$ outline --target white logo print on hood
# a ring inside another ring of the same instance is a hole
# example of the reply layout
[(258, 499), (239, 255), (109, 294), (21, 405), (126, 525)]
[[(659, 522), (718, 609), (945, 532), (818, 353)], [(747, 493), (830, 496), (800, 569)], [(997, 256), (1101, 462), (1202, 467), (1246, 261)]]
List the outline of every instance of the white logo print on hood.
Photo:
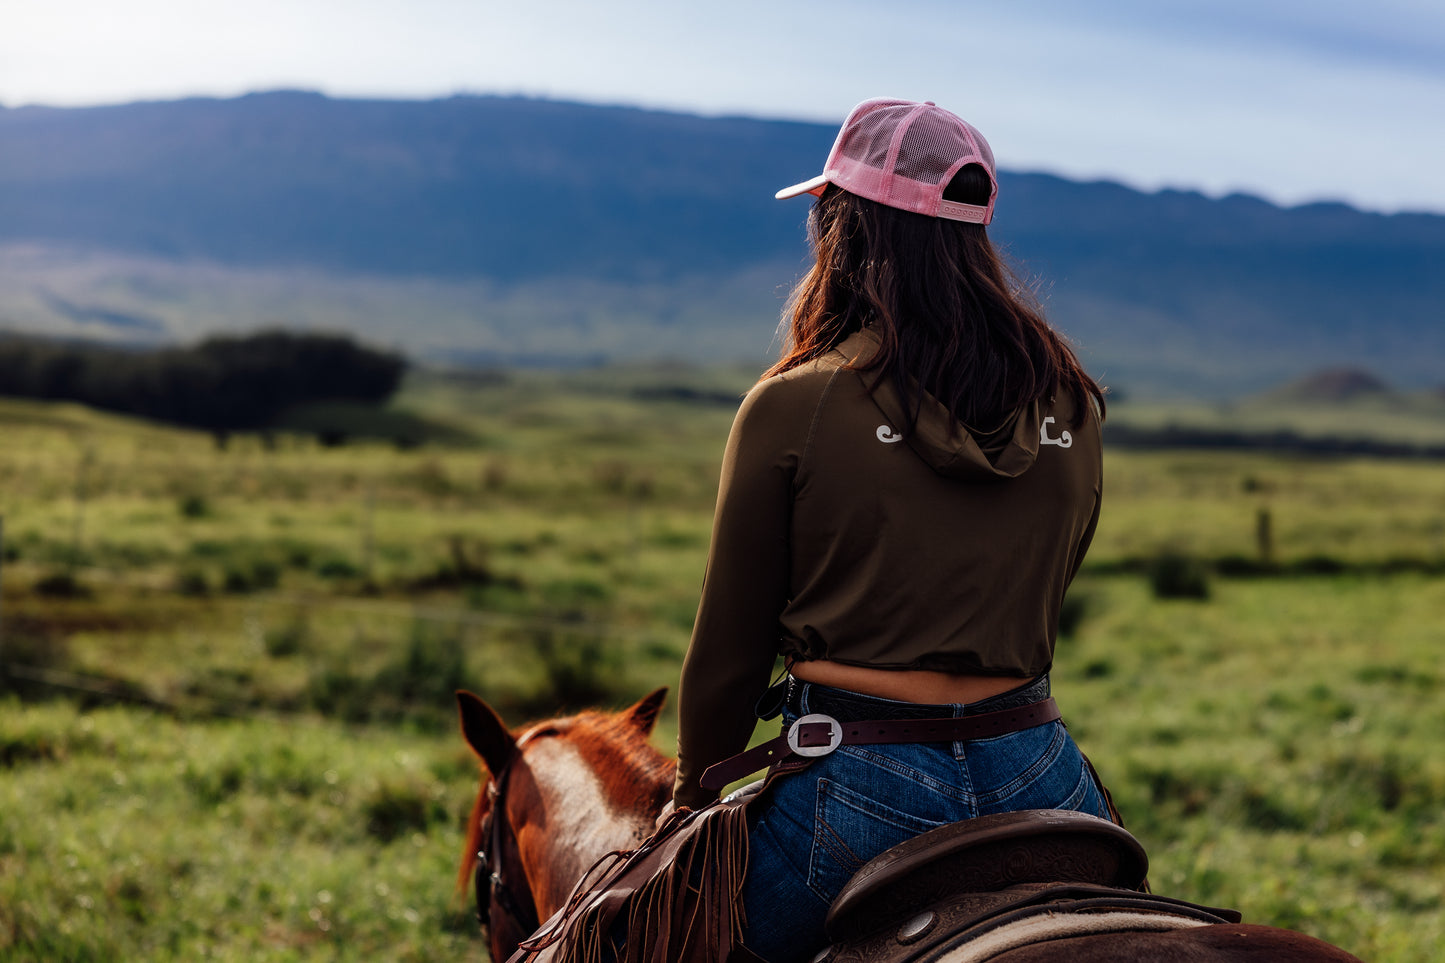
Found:
[(1054, 445), (1066, 449), (1071, 447), (1073, 443), (1072, 434), (1067, 430), (1062, 431), (1058, 438), (1050, 438), (1048, 434), (1048, 426), (1055, 422), (1055, 417), (1046, 415), (1040, 427), (1040, 445)]
[[(905, 434), (889, 426), (909, 423), (904, 404), (889, 379), (873, 388), (869, 374), (854, 368), (854, 374), (869, 388), (872, 400), (888, 423), (876, 429), (878, 439), (888, 444), (901, 439), (936, 472), (944, 477), (974, 481), (1015, 478), (1035, 464), (1045, 434), (1041, 401), (1031, 402), (1008, 414), (997, 427), (978, 433), (961, 423), (940, 402), (925, 393), (921, 399), (913, 430)], [(878, 335), (866, 327), (850, 335), (837, 349), (850, 363), (875, 351), (879, 343)], [(1047, 443), (1061, 446), (1067, 434)]]

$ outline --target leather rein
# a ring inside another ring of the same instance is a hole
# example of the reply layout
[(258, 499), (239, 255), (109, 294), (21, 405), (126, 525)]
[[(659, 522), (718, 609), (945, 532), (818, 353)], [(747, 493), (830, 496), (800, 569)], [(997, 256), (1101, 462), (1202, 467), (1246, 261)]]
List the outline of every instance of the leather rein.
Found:
[(489, 807), (480, 827), (484, 847), (477, 852), (478, 860), (474, 878), (478, 923), (491, 929), (490, 908), (494, 904), (517, 927), (523, 940), (535, 932), (540, 925), (534, 899), (529, 889), (523, 886), (524, 898), (518, 899), (503, 872), (501, 856), (505, 834), (510, 835), (515, 843), (515, 833), (506, 817), (504, 792), (514, 762), (522, 754), (520, 741), (508, 762), (490, 782), (487, 789)]

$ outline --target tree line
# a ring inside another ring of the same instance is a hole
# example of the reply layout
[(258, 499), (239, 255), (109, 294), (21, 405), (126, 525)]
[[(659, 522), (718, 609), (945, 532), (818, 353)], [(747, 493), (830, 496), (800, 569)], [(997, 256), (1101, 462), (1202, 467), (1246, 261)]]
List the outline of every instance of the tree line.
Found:
[(267, 331), (254, 334), (214, 336), (194, 345), (145, 351), (92, 344), (16, 338), (0, 340), (0, 394), (33, 399), (77, 401), (88, 406), (211, 431), (217, 434), (271, 428), (286, 409), (313, 402), (338, 400), (379, 403), (393, 395), (407, 366), (403, 356), (365, 346), (343, 335)]

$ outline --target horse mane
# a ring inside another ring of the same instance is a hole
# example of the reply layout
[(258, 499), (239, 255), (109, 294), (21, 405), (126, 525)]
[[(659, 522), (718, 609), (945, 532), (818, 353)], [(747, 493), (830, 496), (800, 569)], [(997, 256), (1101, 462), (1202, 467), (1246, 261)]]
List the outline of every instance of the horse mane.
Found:
[(641, 731), (624, 716), (587, 711), (575, 716), (569, 735), (572, 744), (609, 788), (609, 795), (625, 810), (655, 816), (671, 796), (676, 763), (661, 753), (651, 744), (648, 733)]
[[(641, 730), (622, 713), (605, 713), (588, 710), (574, 716), (544, 721), (521, 727), (513, 733), (520, 748), (535, 738), (553, 736), (565, 738), (604, 782), (620, 808), (650, 815), (658, 813), (671, 795), (676, 764), (651, 745), (648, 733)], [(467, 821), (467, 834), (463, 859), (458, 872), (456, 891), (459, 900), (464, 901), (478, 862), (478, 853), (485, 842), (482, 838), (482, 824), (492, 804), (486, 787), (497, 774), (488, 772), (489, 778), (484, 779)]]

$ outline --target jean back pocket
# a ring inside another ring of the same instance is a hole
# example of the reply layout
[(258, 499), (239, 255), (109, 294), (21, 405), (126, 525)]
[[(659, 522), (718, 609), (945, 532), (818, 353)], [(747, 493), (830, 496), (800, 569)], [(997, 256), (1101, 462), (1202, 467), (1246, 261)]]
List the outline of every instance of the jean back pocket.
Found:
[(946, 823), (929, 820), (898, 810), (823, 777), (817, 781), (816, 813), (807, 884), (821, 898), (830, 902), (857, 871), (869, 860), (895, 845)]

